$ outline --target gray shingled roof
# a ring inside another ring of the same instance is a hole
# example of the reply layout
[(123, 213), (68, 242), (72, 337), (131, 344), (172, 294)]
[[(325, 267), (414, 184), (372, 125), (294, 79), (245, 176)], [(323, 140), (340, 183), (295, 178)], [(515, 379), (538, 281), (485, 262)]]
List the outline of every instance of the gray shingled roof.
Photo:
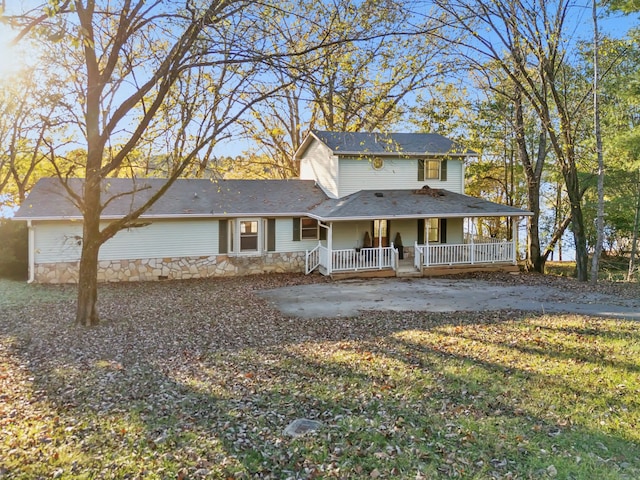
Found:
[[(282, 216), (301, 215), (328, 198), (312, 180), (221, 180), (215, 181), (195, 179), (178, 179), (169, 189), (147, 212), (143, 217), (210, 216), (232, 216), (241, 215)], [(55, 178), (43, 178), (34, 187), (28, 197), (15, 215), (14, 219), (81, 218), (79, 210), (74, 206), (60, 182)], [(132, 179), (114, 178), (104, 182), (103, 202), (109, 196), (124, 194), (110, 203), (103, 212), (104, 217), (117, 217), (125, 215), (135, 207), (139, 206), (163, 185), (166, 180), (160, 179), (137, 179), (135, 187), (139, 190), (133, 194), (125, 194), (132, 191)], [(70, 184), (77, 193), (82, 189), (82, 179), (71, 179)]]
[(312, 134), (330, 148), (334, 154), (352, 154), (385, 155), (399, 154), (404, 155), (462, 155), (475, 153), (441, 135), (432, 133), (385, 133), (345, 132), (312, 131)]
[[(465, 217), (521, 215), (531, 215), (519, 209), (444, 190), (432, 190), (422, 194), (412, 190), (367, 190), (358, 192), (341, 199), (331, 199), (311, 180), (220, 180), (178, 179), (143, 217), (169, 218), (174, 217), (267, 216), (303, 216), (309, 214), (323, 220), (392, 218)], [(14, 217), (18, 220), (37, 219), (81, 219), (80, 212), (69, 199), (60, 182), (54, 178), (44, 178), (37, 183)], [(120, 195), (106, 207), (103, 213), (104, 218), (121, 217), (144, 202), (165, 183), (163, 179), (138, 179), (135, 185), (138, 191), (131, 195), (133, 183), (130, 179), (115, 178), (105, 181), (103, 189), (110, 197)], [(82, 186), (82, 179), (71, 179), (70, 185), (78, 192)]]
[(441, 189), (425, 190), (366, 190), (357, 192), (341, 199), (331, 199), (324, 202), (312, 211), (313, 215), (323, 219), (330, 220), (391, 218), (469, 217), (492, 216), (526, 216), (532, 214), (520, 209)]

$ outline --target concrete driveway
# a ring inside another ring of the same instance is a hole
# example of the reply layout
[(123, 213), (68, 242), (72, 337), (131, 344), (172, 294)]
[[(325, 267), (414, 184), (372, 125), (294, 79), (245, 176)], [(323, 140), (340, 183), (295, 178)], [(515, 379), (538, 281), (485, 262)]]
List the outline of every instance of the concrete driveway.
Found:
[(413, 279), (384, 278), (347, 280), (325, 283), (280, 288), (258, 292), (286, 315), (308, 318), (350, 316), (368, 310), (449, 312), (460, 311), (523, 310), (541, 313), (573, 313), (594, 316), (640, 320), (640, 299), (629, 300), (596, 293), (567, 290), (552, 286), (497, 283), (473, 279), (424, 278)]

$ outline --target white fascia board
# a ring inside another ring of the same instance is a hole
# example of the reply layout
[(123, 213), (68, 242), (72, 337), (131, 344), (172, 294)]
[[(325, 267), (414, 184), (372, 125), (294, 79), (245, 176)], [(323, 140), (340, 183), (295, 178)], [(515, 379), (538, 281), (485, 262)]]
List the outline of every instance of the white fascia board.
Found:
[(405, 158), (412, 157), (420, 158), (429, 157), (433, 157), (437, 158), (445, 156), (453, 158), (458, 157), (474, 157), (478, 154), (466, 153), (443, 153), (421, 152), (384, 152), (362, 151), (333, 151), (334, 155), (339, 157), (350, 156), (368, 156), (391, 157)]
[[(153, 219), (157, 220), (164, 219), (203, 219), (247, 217), (296, 217), (309, 216), (308, 212), (282, 212), (278, 213), (270, 212), (241, 212), (239, 213), (229, 213), (199, 214), (185, 215), (181, 214), (171, 215), (141, 215), (136, 219)], [(17, 221), (83, 221), (83, 216), (51, 216), (49, 217), (30, 217), (12, 218), (12, 220)], [(108, 215), (110, 216), (102, 216), (100, 220), (118, 220), (124, 217), (120, 216)]]
[(501, 213), (463, 214), (465, 213), (453, 214), (439, 214), (411, 215), (387, 215), (369, 216), (347, 217), (325, 217), (313, 214), (308, 214), (307, 216), (323, 222), (353, 221), (372, 220), (380, 219), (382, 218), (391, 220), (396, 219), (410, 219), (433, 218), (470, 218), (493, 217), (518, 217), (531, 216), (534, 214), (530, 212), (523, 212), (511, 213), (499, 212)]
[(321, 140), (311, 131), (310, 131), (296, 151), (294, 152), (293, 157), (294, 160), (300, 160), (302, 154), (306, 151), (313, 138), (326, 146), (326, 144)]

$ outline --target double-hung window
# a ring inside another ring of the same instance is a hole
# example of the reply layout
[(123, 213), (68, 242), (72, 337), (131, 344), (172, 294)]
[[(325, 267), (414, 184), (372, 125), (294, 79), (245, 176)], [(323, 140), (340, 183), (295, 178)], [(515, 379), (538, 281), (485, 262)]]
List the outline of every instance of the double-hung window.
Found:
[(300, 221), (300, 239), (305, 240), (309, 239), (312, 240), (317, 240), (319, 237), (319, 228), (318, 221), (312, 218), (302, 217)]
[(259, 248), (259, 221), (256, 219), (241, 219), (239, 222), (240, 248), (240, 252), (257, 252)]
[(432, 179), (440, 179), (440, 161), (436, 160), (425, 160), (425, 164), (424, 177), (425, 180)]
[(418, 181), (438, 180), (443, 181), (447, 181), (447, 163), (446, 159), (418, 159)]
[(440, 220), (437, 218), (429, 218), (431, 219), (426, 219), (425, 224), (425, 230), (426, 228), (425, 237), (428, 239), (429, 243), (434, 243), (440, 241)]

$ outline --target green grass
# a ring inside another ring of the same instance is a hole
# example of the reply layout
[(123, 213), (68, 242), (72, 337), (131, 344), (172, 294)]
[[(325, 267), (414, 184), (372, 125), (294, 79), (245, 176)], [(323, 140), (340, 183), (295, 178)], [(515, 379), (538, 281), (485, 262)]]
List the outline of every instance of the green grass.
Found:
[(0, 308), (4, 307), (23, 306), (44, 303), (55, 302), (61, 300), (69, 300), (75, 297), (77, 287), (69, 285), (52, 285), (30, 284), (24, 281), (0, 278)]
[[(602, 281), (617, 282), (627, 282), (628, 266), (629, 259), (624, 257), (611, 257), (603, 256), (600, 262), (598, 274), (598, 279)], [(548, 274), (566, 277), (575, 277), (576, 273), (576, 263), (571, 261), (561, 262), (546, 262), (545, 270)], [(633, 281), (640, 282), (640, 272), (636, 271)], [(590, 272), (591, 269), (591, 259), (589, 259), (588, 268)]]
[[(33, 336), (27, 344), (9, 330), (0, 335), (0, 477), (16, 479), (171, 478), (241, 478), (545, 479), (640, 479), (640, 335), (637, 322), (595, 319), (579, 316), (539, 316), (508, 313), (468, 314), (398, 313), (371, 313), (361, 317), (326, 320), (326, 326), (350, 324), (346, 334), (319, 331), (316, 320), (300, 327), (307, 337), (297, 336), (299, 319), (277, 318), (293, 333), (276, 344), (253, 339), (233, 348), (213, 348), (197, 351), (180, 344), (175, 358), (143, 355), (124, 365), (101, 354), (90, 362), (88, 352), (109, 335), (120, 335), (115, 323), (88, 330), (70, 327), (71, 349), (88, 344), (83, 352), (42, 351)], [(320, 420), (324, 426), (317, 432), (295, 439), (282, 434), (288, 422), (302, 417)], [(67, 297), (67, 289), (33, 290), (2, 282), (15, 295), (37, 291), (38, 302)], [(146, 340), (127, 332), (128, 350)], [(265, 313), (243, 311), (247, 323)], [(0, 315), (10, 315), (14, 310), (0, 308)], [(43, 302), (43, 315), (51, 309)]]

